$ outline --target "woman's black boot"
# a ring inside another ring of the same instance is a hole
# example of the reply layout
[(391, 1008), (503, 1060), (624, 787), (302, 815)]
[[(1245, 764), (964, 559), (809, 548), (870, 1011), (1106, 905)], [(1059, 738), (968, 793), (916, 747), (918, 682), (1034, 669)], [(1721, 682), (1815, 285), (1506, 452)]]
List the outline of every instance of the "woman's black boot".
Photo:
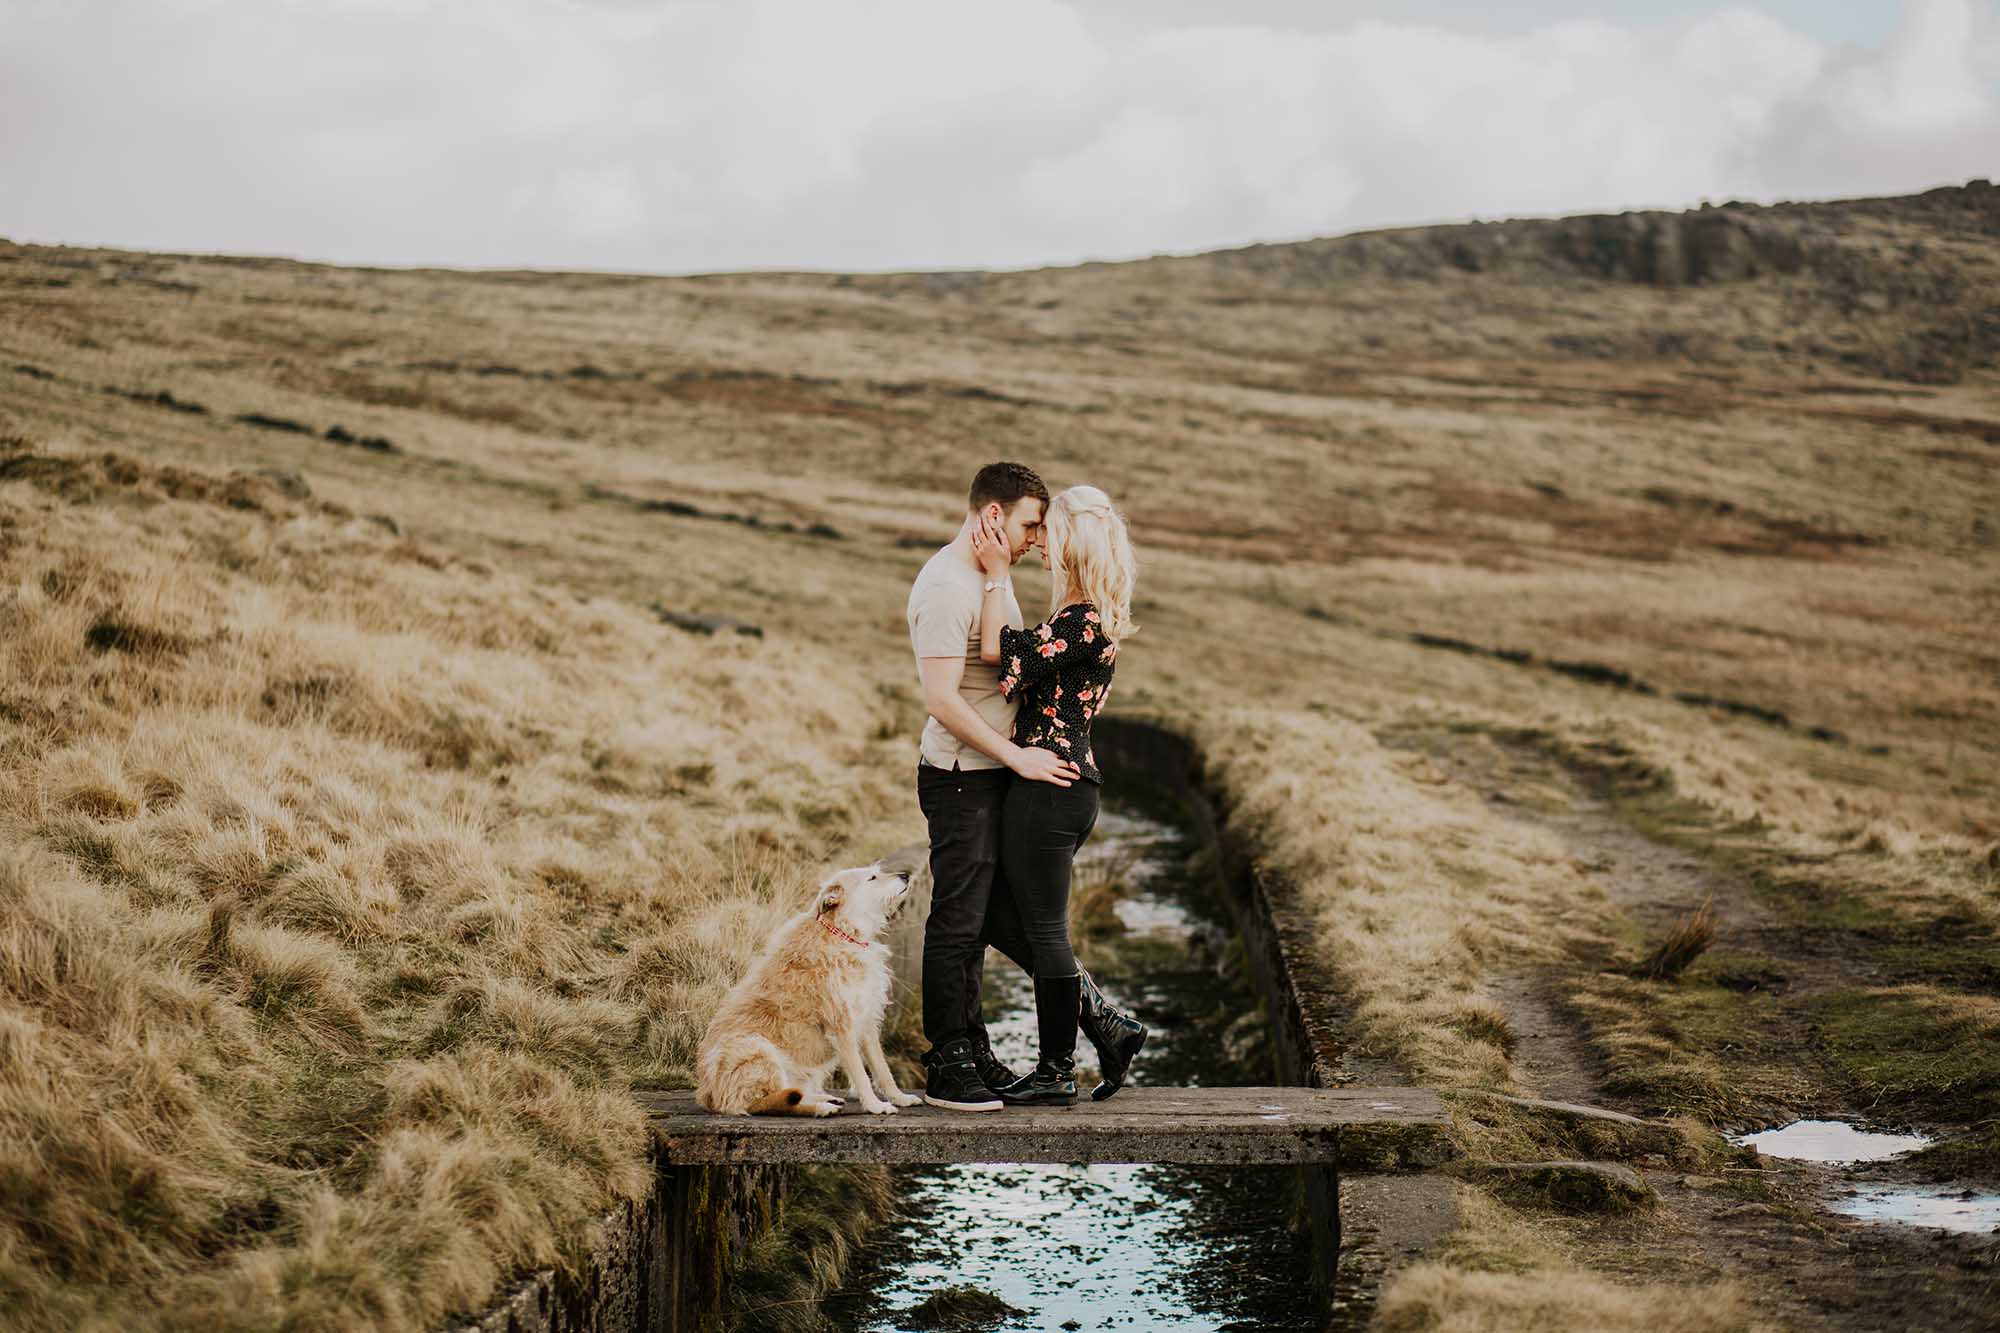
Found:
[(1012, 1105), (1072, 1105), (1076, 1099), (1074, 1049), (1078, 1025), (1080, 977), (1073, 975), (1064, 977), (1035, 977), (1035, 989), (1040, 1057), (1034, 1070), (997, 1091), (1003, 1101)]
[(1112, 1005), (1087, 972), (1079, 968), (1080, 984), (1079, 1025), (1096, 1050), (1102, 1081), (1091, 1091), (1092, 1100), (1101, 1101), (1116, 1093), (1123, 1084), (1130, 1063), (1144, 1044), (1149, 1031), (1137, 1019)]

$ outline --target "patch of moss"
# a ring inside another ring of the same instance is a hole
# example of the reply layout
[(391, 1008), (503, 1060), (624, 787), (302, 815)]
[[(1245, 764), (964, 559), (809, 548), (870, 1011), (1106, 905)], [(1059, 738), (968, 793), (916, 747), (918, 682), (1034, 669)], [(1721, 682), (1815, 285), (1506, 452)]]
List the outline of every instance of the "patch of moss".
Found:
[(1935, 1179), (1953, 1179), (1972, 1178), (1987, 1181), (2000, 1181), (2000, 1118), (1974, 1126), (1969, 1132), (1945, 1139), (1902, 1159), (1905, 1165), (1916, 1167)]
[(1817, 1026), (1821, 1053), (1850, 1079), (1861, 1101), (1880, 1114), (1886, 1112), (1960, 1123), (2000, 1118), (2000, 1042), (1992, 1031), (1968, 1017), (1956, 1015), (1918, 992), (1845, 989), (1812, 999), (1805, 1009)]
[(1742, 996), (1765, 997), (1784, 993), (1793, 985), (1790, 971), (1784, 962), (1760, 951), (1752, 950), (1714, 948), (1690, 968), (1686, 976), (1689, 981), (1714, 985)]
[(1585, 1162), (1558, 1161), (1552, 1162), (1484, 1164), (1474, 1173), (1496, 1194), (1515, 1206), (1569, 1213), (1618, 1213), (1650, 1206), (1656, 1197), (1639, 1176), (1628, 1168)]
[(899, 1315), (899, 1326), (915, 1330), (988, 1330), (998, 1328), (1009, 1320), (1026, 1316), (1028, 1312), (1013, 1306), (997, 1295), (974, 1286), (955, 1286), (940, 1289)]
[(1580, 979), (1571, 1004), (1589, 1020), (1591, 1042), (1605, 1063), (1604, 1091), (1652, 1114), (1692, 1114), (1712, 1123), (1741, 1115), (1747, 1089), (1712, 1053), (1719, 1043), (1756, 1030), (1747, 1023), (1743, 996), (1716, 985), (1651, 983), (1606, 972)]

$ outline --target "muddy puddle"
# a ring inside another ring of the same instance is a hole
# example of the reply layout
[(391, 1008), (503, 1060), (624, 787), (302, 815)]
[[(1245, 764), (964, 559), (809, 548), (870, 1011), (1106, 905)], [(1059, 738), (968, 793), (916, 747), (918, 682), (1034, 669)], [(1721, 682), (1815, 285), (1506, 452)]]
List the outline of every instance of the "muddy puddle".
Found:
[(1735, 1143), (1754, 1147), (1764, 1156), (1832, 1164), (1847, 1164), (1883, 1160), (1927, 1146), (1931, 1139), (1920, 1135), (1880, 1133), (1862, 1130), (1847, 1122), (1827, 1120), (1802, 1120), (1778, 1127), (1732, 1138)]
[(1886, 1185), (1865, 1187), (1829, 1203), (1832, 1211), (1864, 1221), (1892, 1223), (1977, 1235), (2000, 1233), (2000, 1193), (1932, 1187)]
[[(1830, 1211), (1866, 1222), (1901, 1225), (1977, 1235), (2000, 1233), (2000, 1193), (1950, 1186), (1851, 1182), (1825, 1201)], [(1932, 1142), (1926, 1135), (1872, 1132), (1843, 1121), (1803, 1120), (1755, 1133), (1732, 1136), (1734, 1142), (1755, 1147), (1763, 1156), (1835, 1167), (1891, 1162)]]
[[(942, 1289), (970, 1286), (991, 1293), (1021, 1312), (981, 1327), (1081, 1330), (1316, 1330), (1310, 1245), (1291, 1225), (1299, 1173), (1284, 1167), (1194, 1167), (1167, 1165), (974, 1165), (898, 1169), (903, 1213), (872, 1236), (848, 1283), (821, 1307), (834, 1326), (851, 1331), (926, 1327), (913, 1308)], [(1078, 861), (1078, 890), (1091, 881), (1116, 883), (1115, 924), (1079, 940), (1079, 959), (1115, 1001), (1139, 1014), (1151, 1031), (1127, 1083), (1190, 1086), (1270, 1083), (1274, 1080), (1267, 1025), (1207, 858), (1166, 807), (1108, 803)], [(1021, 1073), (1037, 1058), (1031, 982), (996, 952), (988, 957), (985, 1000), (996, 1054)], [(1079, 1066), (1094, 1066), (1094, 1054), (1079, 1036)], [(1084, 1096), (1095, 1079), (1079, 1077)]]

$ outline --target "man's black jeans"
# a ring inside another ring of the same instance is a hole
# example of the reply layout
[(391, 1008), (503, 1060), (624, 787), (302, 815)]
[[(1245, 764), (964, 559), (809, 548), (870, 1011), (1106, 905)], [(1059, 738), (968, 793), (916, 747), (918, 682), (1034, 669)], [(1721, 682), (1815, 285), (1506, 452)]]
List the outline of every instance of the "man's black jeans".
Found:
[(1018, 906), (1000, 871), (1001, 813), (1008, 790), (1017, 779), (1009, 769), (942, 769), (919, 761), (917, 777), (918, 799), (928, 824), (932, 898), (924, 936), (922, 983), (923, 1032), (934, 1050), (959, 1036), (987, 1037), (981, 1010), (981, 984), (985, 951), (989, 944), (1031, 974), (1032, 955)]

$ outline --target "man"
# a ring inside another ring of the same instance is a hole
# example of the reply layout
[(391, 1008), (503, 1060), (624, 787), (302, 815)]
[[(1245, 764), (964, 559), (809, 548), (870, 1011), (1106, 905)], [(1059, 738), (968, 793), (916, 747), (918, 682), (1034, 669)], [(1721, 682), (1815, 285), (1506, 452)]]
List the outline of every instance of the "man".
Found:
[[(1035, 472), (1017, 463), (997, 462), (980, 469), (970, 488), (967, 513), (955, 538), (928, 561), (912, 586), (906, 614), (928, 715), (919, 745), (918, 796), (929, 826), (933, 891), (923, 950), (923, 1026), (928, 1041), (926, 1103), (953, 1110), (998, 1110), (1004, 1104), (991, 1090), (1012, 1081), (1012, 1073), (994, 1057), (979, 1006), (984, 954), (989, 943), (1030, 973), (1032, 954), (1010, 893), (997, 869), (1002, 802), (1013, 776), (1067, 786), (1081, 778), (1078, 766), (1046, 749), (1017, 747), (1011, 740), (1017, 704), (1000, 695), (998, 666), (980, 662), (979, 620), (987, 579), (973, 553), (972, 534), (983, 520), (1001, 529), (1015, 563), (1040, 543), (1048, 491)], [(1010, 626), (1024, 628), (1009, 579), (1003, 597)]]

